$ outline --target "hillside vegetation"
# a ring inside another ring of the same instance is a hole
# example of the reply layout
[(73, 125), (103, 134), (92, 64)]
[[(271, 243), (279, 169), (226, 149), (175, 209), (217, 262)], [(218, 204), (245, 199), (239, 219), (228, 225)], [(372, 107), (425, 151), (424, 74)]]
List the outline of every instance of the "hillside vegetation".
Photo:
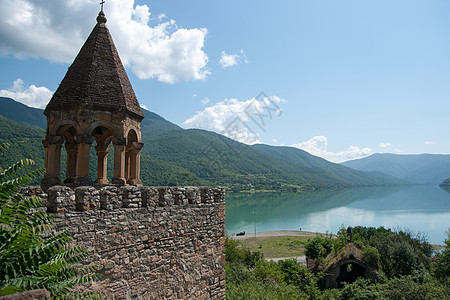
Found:
[[(20, 124), (5, 117), (0, 115), (0, 144), (8, 143), (11, 145), (7, 149), (0, 153), (0, 168), (4, 168), (5, 166), (9, 166), (15, 163), (24, 157), (30, 158), (36, 162), (36, 168), (40, 168), (44, 166), (44, 150), (42, 145), (42, 141), (45, 136), (45, 130), (37, 127), (28, 126)], [(34, 178), (31, 183), (35, 184), (38, 183), (39, 179)], [(19, 175), (22, 175), (19, 171)]]
[(43, 110), (35, 108), (29, 107), (21, 103), (17, 102), (10, 98), (0, 97), (1, 109), (0, 114), (10, 119), (22, 124), (39, 127), (46, 130), (47, 121), (45, 115), (43, 114)]
[[(246, 145), (209, 131), (194, 129), (185, 130), (150, 111), (143, 110), (145, 115), (142, 125), (142, 140), (145, 144), (141, 157), (141, 179), (145, 185), (220, 185), (235, 191), (267, 190), (276, 191), (297, 191), (327, 189), (338, 189), (348, 187), (404, 184), (405, 182), (386, 175), (356, 171), (311, 155), (304, 151), (295, 148), (260, 145)], [(42, 110), (29, 108), (8, 98), (1, 98), (1, 103), (4, 108), (0, 114), (14, 115), (14, 120), (2, 116), (1, 123), (0, 138), (2, 142), (10, 142), (13, 148), (0, 158), (0, 165), (6, 165), (24, 156), (33, 158), (39, 167), (44, 165), (44, 154), (41, 142), (45, 135)], [(91, 149), (91, 177), (95, 180), (96, 168), (95, 150)], [(108, 178), (112, 178), (112, 152), (108, 158)], [(65, 151), (62, 152), (61, 174), (64, 179), (65, 167)], [(21, 109), (27, 114), (20, 114)]]
[[(407, 231), (393, 231), (385, 228), (363, 227), (353, 227), (353, 243), (349, 242), (347, 232), (343, 227), (336, 236), (328, 235), (318, 235), (300, 243), (291, 243), (292, 248), (304, 246), (306, 255), (311, 262), (316, 261), (316, 267), (307, 268), (297, 263), (296, 259), (282, 260), (276, 262), (266, 260), (260, 252), (253, 252), (237, 241), (227, 237), (225, 245), (226, 299), (369, 299), (450, 299), (449, 281), (450, 271), (450, 234), (445, 241), (446, 246), (440, 253), (433, 254), (432, 247), (421, 234), (413, 234)], [(341, 278), (345, 283), (342, 288), (324, 289), (324, 275), (321, 267), (338, 262), (348, 252), (353, 252), (356, 247), (357, 252), (361, 253), (361, 259), (375, 269), (380, 276), (378, 280), (365, 279), (360, 275), (355, 281), (351, 278)]]

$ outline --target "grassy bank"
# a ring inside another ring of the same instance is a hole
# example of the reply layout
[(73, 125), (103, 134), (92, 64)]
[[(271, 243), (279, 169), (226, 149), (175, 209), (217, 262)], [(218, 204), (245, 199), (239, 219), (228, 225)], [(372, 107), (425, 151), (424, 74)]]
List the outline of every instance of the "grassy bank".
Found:
[(304, 245), (309, 239), (315, 237), (317, 233), (297, 231), (287, 231), (283, 234), (290, 234), (288, 235), (277, 235), (277, 232), (265, 233), (257, 233), (256, 237), (250, 233), (243, 237), (232, 237), (235, 239), (240, 241), (244, 247), (248, 248), (251, 252), (259, 252), (263, 254), (265, 258), (295, 257), (302, 256), (304, 255), (305, 251)]
[[(256, 239), (254, 233), (248, 233), (244, 236), (232, 236), (232, 239), (239, 240), (243, 247), (247, 248), (253, 252), (260, 252), (266, 258), (270, 259), (275, 258), (296, 257), (305, 256), (305, 245), (308, 240), (319, 234), (326, 236), (330, 235), (328, 234), (301, 231), (273, 231), (271, 232), (261, 232), (256, 234)], [(441, 245), (432, 245), (434, 251), (445, 248)]]

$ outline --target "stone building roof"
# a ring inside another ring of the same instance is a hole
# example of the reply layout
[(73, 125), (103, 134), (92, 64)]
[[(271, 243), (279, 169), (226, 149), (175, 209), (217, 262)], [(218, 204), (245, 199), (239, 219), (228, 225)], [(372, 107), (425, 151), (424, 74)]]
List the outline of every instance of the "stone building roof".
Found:
[(352, 243), (350, 243), (335, 255), (334, 253), (330, 253), (321, 263), (319, 266), (319, 270), (325, 272), (330, 271), (328, 270), (332, 269), (342, 261), (350, 260), (354, 260), (362, 262), (364, 262), (364, 261), (362, 257), (362, 251), (358, 248)]
[[(363, 260), (362, 251), (351, 242), (342, 249), (337, 254), (331, 253), (324, 259), (321, 261), (308, 261), (308, 267), (312, 270), (316, 272), (318, 271), (323, 272), (324, 277), (320, 280), (319, 285), (324, 288), (337, 288), (343, 286), (344, 282), (351, 283), (355, 281), (359, 277), (367, 278), (375, 281), (379, 279), (379, 272)], [(350, 269), (346, 268), (350, 266)]]
[(142, 119), (144, 116), (122, 63), (106, 24), (106, 18), (102, 10), (97, 17), (97, 23), (72, 64), (68, 70), (65, 76), (46, 108), (43, 114), (48, 115), (49, 110), (59, 110), (68, 109), (81, 106), (88, 106), (102, 110), (114, 112), (122, 110), (133, 114)]

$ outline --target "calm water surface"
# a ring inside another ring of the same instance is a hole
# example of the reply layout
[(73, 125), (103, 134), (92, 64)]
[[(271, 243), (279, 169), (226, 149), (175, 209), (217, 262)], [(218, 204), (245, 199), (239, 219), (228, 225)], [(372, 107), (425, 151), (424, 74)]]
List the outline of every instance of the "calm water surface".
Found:
[(348, 226), (383, 226), (389, 228), (407, 228), (416, 233), (420, 232), (427, 234), (429, 243), (443, 244), (446, 234), (446, 230), (450, 228), (450, 194), (436, 186), (411, 186), (409, 187), (394, 188), (388, 187), (347, 189), (339, 191), (326, 191), (306, 193), (261, 193), (257, 194), (229, 193), (226, 200), (226, 229), (229, 235), (241, 231), (253, 233), (256, 227), (256, 232), (276, 230), (297, 230), (301, 228), (306, 231), (336, 233), (341, 225)]

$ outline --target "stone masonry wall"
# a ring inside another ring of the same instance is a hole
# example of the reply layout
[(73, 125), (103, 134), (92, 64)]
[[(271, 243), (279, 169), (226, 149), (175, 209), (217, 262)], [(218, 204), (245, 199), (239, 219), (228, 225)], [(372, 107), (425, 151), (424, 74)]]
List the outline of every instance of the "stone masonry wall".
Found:
[(73, 235), (74, 243), (92, 252), (86, 263), (97, 265), (101, 278), (93, 285), (104, 294), (107, 299), (225, 299), (224, 251), (225, 235), (225, 193), (223, 188), (193, 187), (166, 187), (106, 186), (99, 189), (92, 187), (79, 187), (73, 190), (63, 186), (54, 186), (47, 191), (47, 211), (55, 216), (56, 231), (68, 230)]

